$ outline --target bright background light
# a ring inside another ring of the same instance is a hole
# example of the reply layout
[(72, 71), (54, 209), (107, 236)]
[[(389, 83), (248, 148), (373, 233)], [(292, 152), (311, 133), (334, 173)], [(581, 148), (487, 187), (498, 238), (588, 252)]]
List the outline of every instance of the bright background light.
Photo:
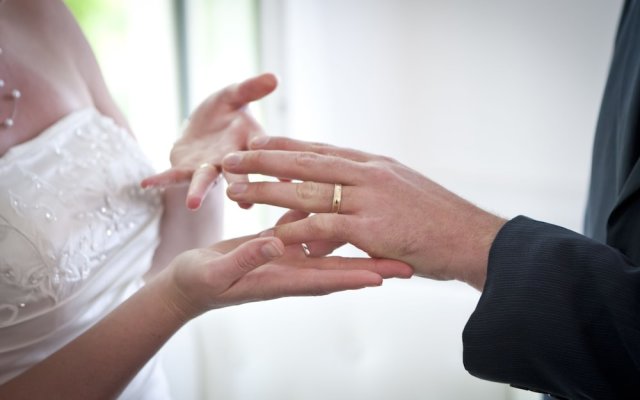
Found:
[[(186, 0), (68, 0), (93, 44), (113, 94), (130, 121), (137, 138), (157, 168), (166, 168), (168, 151), (177, 136), (182, 117), (179, 106), (186, 100), (192, 107), (216, 89), (264, 70), (276, 72), (281, 82), (278, 92), (252, 110), (270, 133), (352, 147), (394, 157), (481, 206), (507, 217), (523, 214), (581, 231), (593, 135), (621, 1), (577, 0), (484, 0)], [(527, 394), (472, 378), (462, 369), (460, 332), (479, 295), (466, 285), (414, 279), (408, 282), (390, 281), (380, 288), (316, 299), (288, 299), (221, 310), (207, 314), (178, 335), (167, 349), (176, 398), (275, 399), (423, 399), (494, 398), (498, 392), (510, 400)], [(241, 235), (267, 228), (282, 211), (260, 206), (246, 212), (227, 201), (225, 205), (225, 237)], [(184, 5), (188, 81), (180, 81), (175, 6)], [(391, 364), (394, 381), (388, 381)]]

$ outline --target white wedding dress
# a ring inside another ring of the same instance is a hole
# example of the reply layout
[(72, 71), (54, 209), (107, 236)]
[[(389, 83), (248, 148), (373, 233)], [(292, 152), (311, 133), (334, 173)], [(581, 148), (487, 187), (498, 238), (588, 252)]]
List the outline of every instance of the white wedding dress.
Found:
[[(0, 160), (0, 383), (5, 382), (42, 360), (90, 327), (137, 290), (143, 283), (142, 277), (149, 267), (159, 239), (159, 221), (162, 209), (161, 199), (157, 191), (140, 189), (140, 180), (153, 172), (133, 137), (91, 107), (71, 113), (54, 124), (34, 139), (11, 148)], [(165, 379), (154, 357), (119, 397), (123, 399), (167, 399), (168, 393)]]

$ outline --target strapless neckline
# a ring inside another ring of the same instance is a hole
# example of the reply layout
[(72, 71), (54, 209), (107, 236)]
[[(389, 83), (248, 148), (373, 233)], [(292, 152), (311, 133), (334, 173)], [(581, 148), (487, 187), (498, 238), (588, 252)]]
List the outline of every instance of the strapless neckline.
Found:
[(36, 136), (24, 142), (12, 146), (4, 155), (0, 156), (0, 165), (10, 162), (16, 158), (20, 157), (29, 151), (39, 148), (53, 137), (62, 132), (65, 132), (80, 121), (82, 121), (94, 116), (98, 116), (111, 120), (111, 118), (103, 114), (92, 106), (89, 106), (77, 109), (63, 116), (48, 126)]

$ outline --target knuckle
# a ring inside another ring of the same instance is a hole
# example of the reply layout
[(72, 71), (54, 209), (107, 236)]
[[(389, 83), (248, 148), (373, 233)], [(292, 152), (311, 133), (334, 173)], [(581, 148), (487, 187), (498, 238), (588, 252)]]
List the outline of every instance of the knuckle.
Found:
[(320, 192), (320, 186), (317, 182), (306, 181), (300, 183), (296, 185), (296, 195), (299, 199), (304, 201), (317, 198)]
[(252, 196), (258, 198), (264, 198), (268, 193), (267, 187), (266, 187), (265, 183), (261, 182), (251, 182), (253, 183), (248, 183), (247, 190), (244, 192), (245, 196)]
[(246, 160), (250, 165), (254, 166), (261, 165), (264, 161), (265, 155), (265, 151), (263, 150), (253, 150), (246, 153)]
[(388, 156), (382, 155), (377, 155), (376, 157), (379, 162), (387, 164), (395, 164), (398, 162), (393, 158)]
[(250, 251), (244, 251), (236, 255), (233, 259), (234, 266), (241, 271), (245, 273), (253, 269), (260, 264), (260, 258), (256, 252), (252, 250)]
[(317, 235), (319, 235), (324, 232), (326, 228), (326, 224), (325, 220), (322, 215), (316, 215), (314, 216), (309, 218), (309, 228), (311, 233)]
[(340, 239), (345, 235), (344, 224), (344, 219), (339, 216), (319, 214), (312, 218), (311, 219), (311, 233), (315, 235), (319, 238), (325, 238)]
[(312, 151), (317, 152), (323, 154), (329, 154), (333, 147), (326, 143), (322, 142), (312, 142), (311, 144), (310, 142), (311, 149)]
[(394, 178), (394, 175), (390, 166), (384, 163), (377, 161), (373, 161), (367, 164), (367, 174), (369, 178), (377, 182), (386, 182)]
[(308, 167), (316, 163), (317, 163), (319, 158), (317, 154), (309, 152), (302, 152), (295, 155), (295, 164), (301, 167)]

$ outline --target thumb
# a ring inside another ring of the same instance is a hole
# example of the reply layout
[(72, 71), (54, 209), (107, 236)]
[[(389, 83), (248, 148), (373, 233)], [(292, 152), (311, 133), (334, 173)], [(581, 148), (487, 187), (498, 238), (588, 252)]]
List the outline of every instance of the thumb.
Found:
[(265, 73), (246, 80), (229, 88), (227, 94), (228, 104), (235, 109), (244, 107), (247, 104), (253, 101), (261, 99), (275, 90), (277, 86), (277, 78), (272, 73)]
[(210, 273), (217, 275), (210, 277), (216, 281), (228, 282), (229, 285), (238, 280), (251, 271), (266, 263), (283, 255), (284, 253), (284, 244), (280, 239), (273, 237), (265, 237), (250, 240), (242, 244), (222, 257), (216, 268), (210, 269)]

